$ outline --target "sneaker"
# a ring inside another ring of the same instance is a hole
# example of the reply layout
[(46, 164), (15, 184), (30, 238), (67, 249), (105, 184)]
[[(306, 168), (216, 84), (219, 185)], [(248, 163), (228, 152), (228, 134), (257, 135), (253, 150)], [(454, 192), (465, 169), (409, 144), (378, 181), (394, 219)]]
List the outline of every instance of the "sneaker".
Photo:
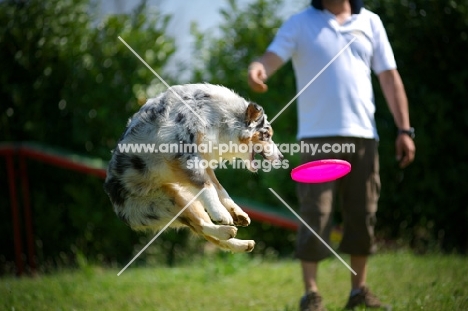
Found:
[(364, 306), (368, 308), (387, 308), (387, 307), (383, 305), (377, 297), (372, 293), (370, 291), (367, 287), (361, 287), (360, 292), (350, 297), (345, 307), (346, 310), (352, 310), (357, 307), (360, 306)]
[(312, 292), (306, 295), (305, 295), (301, 298), (300, 305), (300, 311), (326, 311), (322, 304), (322, 299), (321, 295), (317, 292)]

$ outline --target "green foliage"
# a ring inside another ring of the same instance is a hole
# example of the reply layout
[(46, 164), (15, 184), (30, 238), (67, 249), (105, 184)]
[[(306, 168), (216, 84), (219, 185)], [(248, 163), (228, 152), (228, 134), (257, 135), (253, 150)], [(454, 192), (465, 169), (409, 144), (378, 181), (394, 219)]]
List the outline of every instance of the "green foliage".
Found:
[[(0, 1), (0, 44), (0, 90), (1, 104), (0, 125), (3, 141), (36, 141), (71, 150), (76, 153), (108, 159), (129, 118), (147, 98), (166, 88), (118, 38), (125, 40), (156, 71), (163, 75), (162, 67), (175, 50), (174, 40), (165, 35), (169, 17), (145, 8), (144, 4), (140, 5), (134, 13), (128, 15), (108, 16), (100, 19), (94, 13), (95, 9), (88, 0), (61, 0), (45, 1), (34, 0), (30, 1)], [(39, 253), (39, 263), (67, 263), (78, 254), (106, 260), (128, 260), (139, 237), (115, 217), (110, 203), (102, 188), (102, 180), (34, 163), (29, 169), (31, 184), (33, 216)], [(8, 191), (5, 178), (1, 178), (1, 200), (3, 217), (0, 225), (2, 236), (11, 236)], [(0, 248), (6, 251), (0, 261), (11, 260), (12, 244), (2, 239)]]
[(132, 15), (107, 16), (101, 22), (89, 12), (94, 8), (85, 0), (71, 1), (56, 1), (2, 2), (1, 19), (6, 27), (1, 29), (2, 84), (0, 91), (4, 100), (3, 109), (10, 112), (1, 114), (1, 125), (4, 130), (4, 140), (36, 140), (107, 158), (109, 151), (113, 147), (127, 120), (147, 96), (154, 95), (164, 87), (151, 72), (130, 51), (117, 37), (121, 37), (140, 54), (153, 69), (160, 71), (166, 60), (174, 51), (173, 39), (167, 37), (164, 32), (170, 17), (157, 13), (149, 15), (141, 7)]
[(388, 33), (409, 99), (411, 121), (417, 132), (416, 143), (416, 158), (414, 163), (403, 171), (396, 168), (393, 143), (396, 129), (379, 90), (377, 90), (377, 121), (381, 138), (380, 150), (383, 191), (380, 203), (380, 227), (385, 235), (393, 237), (402, 236), (410, 238), (414, 246), (424, 250), (433, 241), (447, 251), (468, 252), (468, 212), (466, 197), (468, 166), (467, 162), (466, 131), (468, 127), (468, 109), (466, 105), (468, 72), (462, 51), (468, 51), (468, 1), (427, 1), (423, 0), (407, 1), (375, 0), (368, 3), (370, 8), (381, 16)]

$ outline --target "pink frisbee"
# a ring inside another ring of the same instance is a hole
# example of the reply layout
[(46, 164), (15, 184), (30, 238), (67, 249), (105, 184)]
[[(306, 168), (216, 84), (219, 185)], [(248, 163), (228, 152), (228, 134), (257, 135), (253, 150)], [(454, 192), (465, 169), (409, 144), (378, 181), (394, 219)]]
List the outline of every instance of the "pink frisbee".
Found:
[(351, 164), (347, 161), (335, 159), (327, 159), (323, 160), (319, 160), (306, 163), (295, 168), (291, 172), (291, 178), (295, 181), (303, 183), (322, 183), (332, 181), (342, 177), (349, 173), (351, 170)]

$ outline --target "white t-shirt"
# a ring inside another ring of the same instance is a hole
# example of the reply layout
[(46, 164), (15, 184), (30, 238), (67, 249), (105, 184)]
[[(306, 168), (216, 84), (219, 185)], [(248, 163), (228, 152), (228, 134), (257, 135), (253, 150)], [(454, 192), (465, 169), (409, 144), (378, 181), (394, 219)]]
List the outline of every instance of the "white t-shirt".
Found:
[[(276, 54), (284, 61), (292, 60), (296, 78), (297, 91), (302, 90), (311, 80), (315, 79), (298, 98), (298, 129), (297, 138), (333, 136), (346, 136), (378, 139), (374, 116), (375, 106), (371, 82), (371, 69), (377, 74), (383, 71), (397, 68), (394, 57), (386, 32), (380, 19), (377, 15), (363, 8), (359, 14), (353, 14), (343, 25), (339, 25), (333, 14), (326, 10), (318, 10), (310, 6), (309, 8), (293, 16), (284, 23), (267, 50)], [(355, 36), (357, 38), (346, 48), (346, 46)], [(342, 53), (330, 63), (340, 52)]]

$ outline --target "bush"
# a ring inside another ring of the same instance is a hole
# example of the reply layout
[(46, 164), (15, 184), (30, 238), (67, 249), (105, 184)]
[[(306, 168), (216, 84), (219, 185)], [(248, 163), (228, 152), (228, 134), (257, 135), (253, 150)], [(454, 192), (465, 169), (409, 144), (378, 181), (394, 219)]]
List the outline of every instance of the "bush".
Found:
[(380, 230), (388, 237), (405, 237), (410, 239), (413, 245), (423, 250), (432, 245), (449, 252), (453, 251), (466, 253), (468, 249), (468, 211), (464, 192), (468, 187), (468, 183), (464, 177), (468, 172), (468, 150), (464, 145), (467, 126), (468, 108), (465, 103), (468, 93), (466, 86), (468, 71), (460, 53), (468, 49), (468, 1), (398, 1), (382, 0), (369, 2), (369, 7), (381, 16), (393, 47), (400, 73), (404, 81), (409, 100), (411, 121), (417, 132), (415, 143), (417, 148), (415, 162), (403, 171), (396, 167), (393, 144), (396, 130), (379, 91), (377, 100), (378, 110), (377, 121), (381, 138), (381, 164), (383, 191), (380, 203)]
[[(110, 153), (124, 129), (127, 120), (149, 96), (153, 96), (165, 87), (118, 38), (120, 36), (142, 56), (152, 68), (160, 73), (167, 60), (175, 51), (174, 40), (165, 35), (169, 17), (147, 10), (142, 4), (130, 15), (107, 16), (100, 21), (95, 13), (96, 9), (86, 0), (18, 1), (0, 1), (0, 22), (5, 26), (0, 29), (0, 95), (2, 99), (0, 121), (4, 141), (35, 141), (67, 149), (77, 153), (109, 160)], [(33, 216), (39, 253), (39, 263), (71, 262), (78, 252), (92, 259), (127, 261), (139, 237), (114, 216), (110, 202), (102, 189), (102, 180), (31, 162), (29, 169), (31, 184)], [(12, 236), (9, 208), (3, 208), (0, 229), (2, 236)], [(5, 252), (0, 261), (5, 262), (13, 259), (11, 240), (1, 239), (0, 246)], [(0, 181), (2, 206), (9, 206), (7, 181), (3, 177)]]

